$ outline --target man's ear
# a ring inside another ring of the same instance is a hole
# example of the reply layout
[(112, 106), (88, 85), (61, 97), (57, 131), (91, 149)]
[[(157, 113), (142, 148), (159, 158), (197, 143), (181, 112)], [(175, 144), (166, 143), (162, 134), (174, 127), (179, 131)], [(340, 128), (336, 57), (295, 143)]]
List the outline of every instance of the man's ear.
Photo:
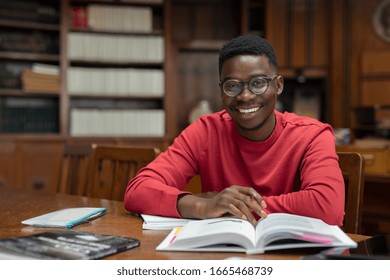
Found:
[(284, 84), (284, 80), (282, 76), (278, 76), (277, 79), (277, 95), (281, 95), (281, 94), (283, 90)]

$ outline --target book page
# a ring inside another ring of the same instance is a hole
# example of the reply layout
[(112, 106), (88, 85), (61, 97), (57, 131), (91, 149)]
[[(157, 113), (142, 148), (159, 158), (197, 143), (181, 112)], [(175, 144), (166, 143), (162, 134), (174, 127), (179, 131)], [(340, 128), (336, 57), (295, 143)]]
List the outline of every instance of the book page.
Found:
[(283, 213), (276, 213), (272, 214), (269, 214), (267, 218), (260, 220), (256, 228), (256, 241), (264, 246), (276, 240), (285, 239), (297, 239), (304, 238), (311, 237), (313, 238), (307, 240), (307, 241), (332, 243), (337, 237), (332, 229), (332, 226), (328, 225), (321, 220), (307, 217)]
[(235, 218), (228, 218), (224, 217), (224, 218), (209, 219), (189, 222), (184, 226), (171, 245), (174, 247), (193, 248), (221, 244), (233, 244), (238, 245), (244, 248), (249, 249), (254, 247), (255, 234), (254, 227), (247, 221)]

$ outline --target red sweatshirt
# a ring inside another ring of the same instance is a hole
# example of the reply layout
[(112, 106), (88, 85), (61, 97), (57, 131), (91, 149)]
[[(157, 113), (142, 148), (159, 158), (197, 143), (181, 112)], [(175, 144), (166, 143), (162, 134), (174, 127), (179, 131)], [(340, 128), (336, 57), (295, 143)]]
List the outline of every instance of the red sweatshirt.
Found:
[[(266, 213), (283, 212), (318, 218), (330, 224), (342, 226), (344, 214), (344, 182), (338, 163), (333, 132), (331, 126), (310, 118), (298, 116), (294, 114), (276, 112), (276, 126), (269, 138), (263, 142), (253, 142), (240, 136), (235, 124), (226, 111), (222, 111), (204, 116), (188, 127), (178, 136), (170, 147), (146, 167), (140, 170), (136, 177), (131, 180), (127, 187), (124, 200), (126, 209), (133, 212), (165, 216), (180, 217), (176, 207), (178, 195), (182, 194), (184, 189), (192, 176), (200, 174), (202, 186), (202, 192), (219, 191), (232, 185), (253, 187), (264, 199), (267, 205)], [(301, 190), (293, 193), (293, 182), (298, 169), (300, 174)]]

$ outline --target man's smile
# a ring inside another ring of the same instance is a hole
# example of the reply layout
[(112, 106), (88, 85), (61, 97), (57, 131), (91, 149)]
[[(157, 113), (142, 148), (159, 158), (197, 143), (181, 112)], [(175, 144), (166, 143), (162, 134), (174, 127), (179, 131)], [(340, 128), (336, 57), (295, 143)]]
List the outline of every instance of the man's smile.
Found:
[(259, 107), (254, 107), (252, 108), (237, 108), (238, 111), (243, 114), (248, 114), (253, 113), (259, 110), (261, 108)]

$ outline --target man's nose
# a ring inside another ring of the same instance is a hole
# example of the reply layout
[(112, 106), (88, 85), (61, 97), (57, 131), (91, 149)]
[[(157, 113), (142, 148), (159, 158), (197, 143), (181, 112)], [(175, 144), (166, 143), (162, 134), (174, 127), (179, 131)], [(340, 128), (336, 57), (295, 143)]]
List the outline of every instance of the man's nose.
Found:
[(237, 97), (242, 100), (244, 100), (253, 99), (256, 95), (250, 91), (249, 86), (248, 82), (247, 84), (246, 82), (243, 86), (243, 88), (239, 95)]

